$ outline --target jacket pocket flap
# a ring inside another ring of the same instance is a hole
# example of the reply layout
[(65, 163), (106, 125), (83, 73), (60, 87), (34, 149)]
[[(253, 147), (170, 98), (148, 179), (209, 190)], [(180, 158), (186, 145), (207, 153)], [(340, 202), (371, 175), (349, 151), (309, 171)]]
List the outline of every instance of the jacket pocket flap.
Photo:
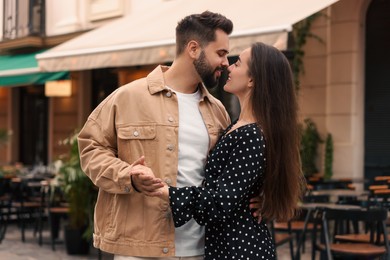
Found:
[(129, 126), (121, 127), (117, 129), (118, 133), (118, 137), (121, 139), (154, 139), (156, 136), (156, 126), (154, 125), (141, 126), (143, 125), (139, 126)]

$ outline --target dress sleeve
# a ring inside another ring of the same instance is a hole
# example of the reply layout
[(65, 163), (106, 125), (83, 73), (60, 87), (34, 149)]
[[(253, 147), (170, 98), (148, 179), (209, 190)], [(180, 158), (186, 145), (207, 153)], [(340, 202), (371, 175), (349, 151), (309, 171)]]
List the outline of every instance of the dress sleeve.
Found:
[[(169, 191), (170, 204), (174, 221), (176, 227), (183, 225), (193, 217), (199, 225), (207, 225), (211, 223), (224, 220), (240, 203), (243, 199), (251, 190), (254, 185), (258, 185), (258, 181), (262, 173), (265, 166), (265, 144), (263, 136), (257, 131), (249, 131), (243, 133), (237, 139), (234, 148), (230, 150), (229, 159), (221, 173), (212, 171), (218, 171), (217, 168), (212, 168), (208, 167), (206, 170), (206, 175), (219, 175), (217, 179), (210, 185), (206, 184), (206, 187), (195, 187), (197, 186), (179, 188), (170, 186)], [(211, 181), (206, 178), (207, 182)]]

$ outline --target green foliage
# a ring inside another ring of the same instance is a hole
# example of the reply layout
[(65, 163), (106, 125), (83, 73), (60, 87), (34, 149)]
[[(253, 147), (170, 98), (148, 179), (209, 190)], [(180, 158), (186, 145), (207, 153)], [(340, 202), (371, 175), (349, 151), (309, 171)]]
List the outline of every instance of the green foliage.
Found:
[(67, 160), (63, 160), (63, 163), (61, 167), (58, 180), (67, 200), (69, 204), (69, 225), (73, 228), (82, 228), (88, 226), (88, 228), (84, 235), (85, 238), (89, 239), (92, 237), (93, 225), (93, 215), (97, 194), (97, 189), (85, 173), (81, 170), (77, 138), (77, 133), (64, 141), (63, 144), (69, 144), (71, 149)]
[(331, 179), (331, 178), (333, 174), (333, 167), (332, 169), (333, 163), (333, 142), (332, 135), (330, 134), (328, 134), (325, 143), (325, 160), (324, 165), (325, 163), (324, 174), (324, 179), (326, 180)]
[(303, 62), (304, 52), (303, 48), (306, 43), (307, 38), (314, 38), (323, 43), (323, 40), (319, 37), (310, 32), (312, 24), (319, 16), (324, 15), (321, 13), (316, 13), (293, 25), (293, 32), (292, 30), (294, 40), (294, 44), (293, 51), (294, 55), (292, 63), (292, 69), (294, 77), (294, 82), (297, 89), (298, 90), (300, 86), (299, 76), (304, 73), (304, 66)]
[(317, 128), (315, 124), (311, 119), (308, 118), (304, 120), (304, 127), (302, 127), (300, 154), (302, 163), (302, 170), (304, 175), (308, 177), (319, 172), (316, 166), (316, 162), (318, 146), (322, 141), (318, 132)]
[(0, 146), (4, 144), (8, 141), (9, 134), (6, 129), (0, 129)]
[(0, 166), (0, 177), (5, 177), (10, 178), (15, 177), (21, 174), (22, 166), (21, 164), (17, 164), (13, 165), (4, 165)]

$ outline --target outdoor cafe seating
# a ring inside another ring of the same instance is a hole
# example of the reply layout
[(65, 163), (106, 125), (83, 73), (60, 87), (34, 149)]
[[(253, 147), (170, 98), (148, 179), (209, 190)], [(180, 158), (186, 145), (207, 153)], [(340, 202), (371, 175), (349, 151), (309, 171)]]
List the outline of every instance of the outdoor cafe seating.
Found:
[[(313, 232), (313, 250), (312, 259), (315, 259), (316, 252), (319, 251), (330, 260), (337, 256), (340, 257), (355, 257), (352, 259), (371, 259), (374, 257), (385, 256), (384, 259), (389, 259), (390, 250), (386, 223), (388, 210), (383, 208), (357, 209), (350, 209), (340, 208), (336, 209), (324, 208), (317, 212), (315, 222), (315, 226)], [(360, 234), (366, 235), (368, 239), (364, 241), (355, 241), (351, 242), (348, 237), (355, 237)], [(317, 233), (320, 233), (320, 240), (316, 239)]]
[[(273, 228), (275, 236), (279, 234), (291, 234), (295, 236), (296, 244), (298, 245), (301, 237), (302, 251), (305, 252), (305, 247), (304, 247), (306, 239), (306, 232), (311, 231), (314, 226), (312, 223), (306, 223), (305, 227), (305, 219), (308, 213), (306, 209), (301, 209), (299, 213), (295, 218), (287, 222), (273, 222)], [(307, 195), (303, 198), (303, 202), (308, 203), (329, 203), (329, 195)], [(296, 257), (292, 257), (293, 260)], [(291, 243), (293, 242), (289, 241)]]
[(294, 237), (291, 226), (291, 221), (287, 221), (287, 225), (285, 231), (287, 232), (277, 232), (275, 228), (275, 222), (273, 221), (269, 223), (270, 225), (271, 234), (276, 248), (283, 245), (284, 244), (288, 243), (289, 244), (290, 256), (292, 260), (295, 258), (294, 251), (293, 241)]
[(23, 180), (19, 177), (11, 178), (10, 185), (10, 201), (8, 205), (9, 209), (9, 213), (11, 214), (11, 210), (14, 210), (14, 215), (16, 216), (16, 220), (20, 226), (21, 232), (21, 238), (24, 243), (25, 240), (25, 235), (26, 225), (31, 221), (34, 225), (34, 234), (37, 234), (40, 227), (39, 227), (43, 212), (42, 195), (40, 191), (41, 187), (40, 183), (41, 179), (37, 179)]
[[(296, 252), (295, 259), (300, 259), (301, 252), (304, 248), (306, 234), (311, 234), (312, 254), (312, 259), (315, 259), (315, 252), (319, 251), (323, 253), (324, 259), (332, 259), (330, 255), (340, 255), (341, 253), (336, 250), (332, 250), (336, 247), (329, 242), (333, 242), (338, 245), (342, 242), (354, 243), (372, 243), (371, 234), (367, 228), (358, 231), (357, 227), (358, 217), (350, 221), (355, 229), (350, 234), (341, 236), (336, 233), (336, 239), (334, 239), (335, 223), (340, 223), (340, 220), (335, 221), (332, 213), (328, 214), (327, 222), (327, 226), (323, 227), (324, 212), (333, 210), (341, 213), (342, 210), (349, 212), (354, 211), (354, 214), (360, 215), (364, 215), (366, 211), (377, 210), (381, 210), (387, 214), (383, 220), (386, 229), (389, 227), (389, 222), (388, 214), (390, 203), (390, 190), (387, 185), (372, 180), (370, 184), (368, 190), (361, 190), (351, 189), (349, 185), (345, 185), (345, 189), (340, 189), (340, 185), (335, 189), (326, 188), (321, 190), (312, 188), (307, 192), (306, 196), (329, 196), (329, 202), (303, 201), (299, 206), (305, 211), (305, 217), (303, 223), (303, 227), (299, 236), (299, 240), (295, 248)], [(385, 244), (382, 233), (382, 238), (373, 242), (380, 247), (384, 245), (381, 250), (385, 249), (385, 254), (389, 253)], [(325, 231), (328, 232), (329, 240), (328, 248), (334, 248), (329, 251), (325, 246), (324, 240), (322, 240), (322, 247), (318, 245), (321, 244), (320, 239), (324, 239)], [(370, 256), (376, 255), (367, 249), (366, 254)], [(361, 248), (371, 248), (371, 246), (366, 246), (363, 244)], [(382, 230), (377, 230), (376, 234)], [(357, 252), (356, 256), (360, 256)], [(386, 256), (390, 258), (390, 254)]]
[[(33, 234), (37, 239), (40, 246), (43, 242), (43, 229), (45, 224), (48, 224), (50, 228), (50, 240), (53, 251), (59, 230), (59, 220), (67, 215), (68, 209), (61, 200), (62, 205), (58, 204), (57, 195), (52, 192), (53, 187), (50, 183), (54, 176), (54, 173), (48, 171), (47, 167), (40, 166), (35, 168), (20, 168), (11, 174), (0, 176), (0, 242), (3, 240), (9, 223), (16, 223), (20, 230), (21, 234), (21, 240), (25, 242), (25, 234), (31, 227)], [(54, 203), (56, 200), (57, 204)]]
[[(363, 215), (372, 208), (381, 209), (387, 212), (390, 204), (390, 191), (386, 177), (371, 182), (367, 190), (355, 189), (353, 181), (340, 180), (309, 182), (309, 187), (300, 206), (300, 214), (294, 219), (284, 223), (272, 222), (270, 230), (276, 245), (288, 244), (291, 259), (298, 260), (305, 249), (305, 240), (310, 241), (312, 246), (311, 253), (313, 257), (320, 252), (326, 257), (337, 255), (334, 244), (339, 244), (347, 241), (345, 234), (338, 233), (336, 239), (334, 235), (334, 219), (333, 212), (340, 212), (344, 210), (350, 212), (354, 211), (358, 215)], [(24, 174), (7, 178), (0, 178), (0, 243), (4, 236), (9, 222), (17, 223), (21, 233), (21, 239), (24, 240), (24, 233), (31, 229), (38, 243), (42, 245), (46, 238), (54, 251), (59, 239), (61, 221), (67, 217), (68, 209), (60, 189), (50, 183), (53, 176), (48, 175), (30, 174)], [(350, 243), (365, 243), (372, 242), (369, 229), (358, 229), (360, 233), (348, 237)], [(374, 241), (375, 245), (388, 252), (383, 234), (381, 239)], [(48, 233), (41, 231), (48, 226), (50, 237), (43, 237)], [(384, 221), (386, 229), (389, 222), (386, 214)], [(325, 217), (327, 217), (327, 225), (323, 226)], [(30, 203), (37, 207), (27, 207)], [(328, 245), (326, 239), (326, 230), (328, 234)], [(359, 221), (357, 219), (353, 219), (351, 223)], [(378, 229), (375, 234), (382, 231)]]

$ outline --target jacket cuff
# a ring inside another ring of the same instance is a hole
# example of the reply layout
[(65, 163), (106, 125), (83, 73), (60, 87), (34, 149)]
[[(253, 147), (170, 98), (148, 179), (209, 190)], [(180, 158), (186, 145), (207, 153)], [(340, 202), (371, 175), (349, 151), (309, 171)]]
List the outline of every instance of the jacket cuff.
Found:
[(121, 190), (125, 193), (130, 193), (133, 188), (131, 180), (130, 171), (131, 167), (127, 167), (127, 168), (119, 173), (119, 179), (118, 181), (120, 190)]

